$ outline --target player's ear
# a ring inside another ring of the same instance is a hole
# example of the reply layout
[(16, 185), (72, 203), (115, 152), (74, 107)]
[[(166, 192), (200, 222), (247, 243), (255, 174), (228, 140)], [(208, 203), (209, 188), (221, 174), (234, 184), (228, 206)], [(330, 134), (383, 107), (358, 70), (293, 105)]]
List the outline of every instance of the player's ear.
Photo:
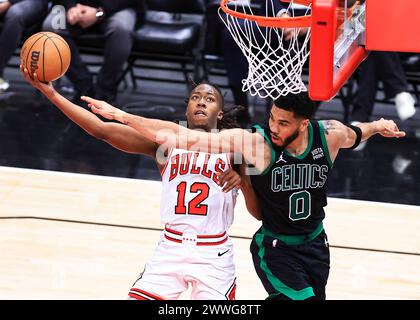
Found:
[(224, 114), (224, 112), (223, 111), (219, 111), (217, 117), (217, 118), (219, 121), (223, 118)]
[(305, 119), (301, 122), (300, 127), (300, 129), (303, 133), (306, 130), (309, 124), (309, 119)]

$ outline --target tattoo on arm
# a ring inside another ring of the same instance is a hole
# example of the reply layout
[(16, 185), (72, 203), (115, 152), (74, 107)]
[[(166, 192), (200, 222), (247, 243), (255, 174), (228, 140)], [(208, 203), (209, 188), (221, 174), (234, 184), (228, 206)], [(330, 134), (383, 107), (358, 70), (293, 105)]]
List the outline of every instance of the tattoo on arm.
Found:
[(327, 135), (332, 131), (336, 129), (336, 127), (333, 121), (329, 120), (328, 120), (324, 122), (324, 130), (326, 135)]

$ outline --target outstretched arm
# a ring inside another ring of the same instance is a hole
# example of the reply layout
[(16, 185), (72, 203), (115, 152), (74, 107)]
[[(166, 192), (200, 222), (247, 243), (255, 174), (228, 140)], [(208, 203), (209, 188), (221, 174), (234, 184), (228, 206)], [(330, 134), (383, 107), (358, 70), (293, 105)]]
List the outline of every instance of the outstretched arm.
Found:
[(252, 186), (250, 176), (246, 174), (246, 163), (242, 164), (240, 168), (242, 182), (241, 180), (241, 187), (240, 187), (243, 194), (248, 212), (255, 218), (258, 220), (262, 220), (262, 213), (260, 207), (258, 198)]
[(379, 134), (384, 137), (389, 138), (400, 138), (405, 136), (406, 134), (404, 131), (400, 131), (396, 123), (392, 120), (387, 120), (383, 118), (382, 119), (367, 123), (360, 123), (357, 125), (362, 131), (362, 137), (361, 141), (365, 141), (375, 134)]
[(100, 119), (94, 114), (84, 108), (74, 104), (58, 93), (51, 83), (46, 84), (39, 81), (35, 74), (31, 77), (26, 69), (21, 66), (21, 72), (26, 81), (38, 90), (55, 105), (71, 120), (91, 135), (98, 139), (105, 141), (117, 149), (130, 153), (140, 153), (155, 157), (157, 146), (155, 143), (145, 139), (134, 129), (119, 123), (105, 122)]
[(244, 162), (239, 168), (239, 173), (231, 168), (219, 174), (219, 180), (224, 192), (228, 192), (234, 188), (241, 189), (244, 197), (246, 206), (248, 211), (252, 216), (258, 220), (262, 220), (262, 214), (260, 210), (259, 202), (251, 183), (250, 176), (246, 172), (246, 165)]
[(105, 102), (87, 97), (81, 97), (82, 100), (86, 101), (93, 112), (102, 116), (107, 119), (119, 121), (136, 130), (147, 139), (151, 140), (160, 145), (164, 145), (167, 147), (173, 147), (195, 151), (200, 151), (212, 153), (224, 153), (241, 154), (251, 164), (255, 166), (258, 171), (262, 172), (270, 164), (271, 158), (271, 149), (260, 134), (241, 129), (234, 129), (224, 130), (218, 133), (212, 132), (206, 132), (198, 130), (191, 130), (172, 122), (154, 119), (149, 119), (127, 113)]
[[(344, 148), (350, 148), (355, 144), (357, 137), (356, 132), (351, 128), (336, 120), (328, 120), (326, 121), (321, 121), (324, 127), (328, 146), (331, 159), (334, 160), (338, 153), (339, 149)], [(361, 130), (362, 135), (361, 137), (361, 141), (365, 141), (374, 135), (379, 134), (388, 138), (400, 138), (405, 136), (405, 132), (399, 130), (394, 121), (382, 119), (367, 123), (360, 123), (357, 125)]]

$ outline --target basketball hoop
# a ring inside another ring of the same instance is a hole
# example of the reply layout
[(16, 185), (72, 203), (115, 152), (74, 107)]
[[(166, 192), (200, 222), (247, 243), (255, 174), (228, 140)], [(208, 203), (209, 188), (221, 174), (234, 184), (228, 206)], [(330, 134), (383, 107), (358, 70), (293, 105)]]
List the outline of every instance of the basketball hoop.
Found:
[[(309, 55), (309, 44), (311, 24), (311, 12), (312, 0), (290, 0), (282, 2), (289, 2), (286, 15), (275, 11), (274, 3), (280, 0), (266, 0), (266, 5), (262, 9), (266, 15), (254, 14), (255, 10), (248, 0), (221, 0), (219, 15), (225, 25), (245, 56), (248, 62), (248, 77), (242, 80), (242, 91), (247, 91), (253, 96), (257, 95), (262, 98), (270, 97), (274, 99), (290, 93), (295, 94), (307, 90), (302, 78), (303, 67)], [(297, 15), (295, 5), (300, 5), (302, 14)]]

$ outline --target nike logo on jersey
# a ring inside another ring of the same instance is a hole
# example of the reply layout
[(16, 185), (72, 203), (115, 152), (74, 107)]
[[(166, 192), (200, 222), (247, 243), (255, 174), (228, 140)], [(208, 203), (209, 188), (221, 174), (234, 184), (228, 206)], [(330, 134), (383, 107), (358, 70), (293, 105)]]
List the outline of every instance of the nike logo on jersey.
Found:
[(223, 255), (229, 251), (229, 249), (223, 252), (222, 253), (218, 252), (218, 255), (219, 257)]

